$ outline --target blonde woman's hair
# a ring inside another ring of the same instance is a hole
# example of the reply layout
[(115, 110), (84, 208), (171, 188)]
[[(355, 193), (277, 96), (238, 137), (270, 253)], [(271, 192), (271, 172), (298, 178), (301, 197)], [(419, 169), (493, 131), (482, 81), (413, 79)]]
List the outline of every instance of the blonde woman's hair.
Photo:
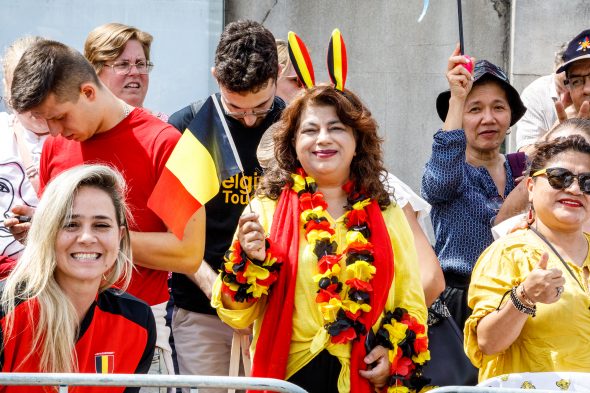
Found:
[(114, 60), (120, 56), (124, 50), (126, 45), (129, 40), (137, 40), (142, 45), (147, 61), (150, 61), (150, 50), (153, 39), (152, 35), (137, 28), (119, 23), (109, 23), (100, 26), (91, 31), (87, 37), (84, 46), (84, 55), (93, 66), (99, 75), (105, 63), (105, 62)]
[(38, 42), (45, 40), (41, 37), (37, 36), (24, 36), (19, 38), (6, 48), (2, 60), (2, 64), (4, 80), (4, 98), (6, 103), (10, 103), (10, 93), (14, 71), (19, 61), (23, 54), (29, 47)]
[(77, 360), (75, 356), (75, 345), (79, 329), (78, 315), (72, 303), (58, 284), (54, 276), (57, 263), (55, 247), (58, 234), (70, 218), (75, 198), (79, 189), (83, 187), (92, 187), (104, 191), (110, 196), (115, 208), (117, 225), (124, 228), (124, 232), (115, 264), (108, 272), (104, 273), (98, 292), (105, 291), (115, 283), (122, 291), (126, 289), (131, 278), (132, 262), (131, 246), (127, 222), (127, 209), (124, 201), (126, 186), (121, 174), (108, 166), (100, 165), (82, 165), (63, 172), (54, 179), (46, 188), (36, 211), (29, 231), (25, 249), (14, 269), (6, 280), (0, 301), (5, 315), (6, 325), (5, 341), (12, 337), (15, 307), (22, 301), (37, 300), (39, 307), (39, 317), (35, 320), (33, 315), (29, 313), (29, 322), (34, 330), (32, 348), (39, 350), (41, 361), (39, 368), (41, 372), (73, 372), (77, 370)]
[(287, 68), (289, 61), (288, 46), (286, 41), (281, 39), (275, 39), (277, 48), (278, 58), (279, 65), (283, 66), (283, 73)]

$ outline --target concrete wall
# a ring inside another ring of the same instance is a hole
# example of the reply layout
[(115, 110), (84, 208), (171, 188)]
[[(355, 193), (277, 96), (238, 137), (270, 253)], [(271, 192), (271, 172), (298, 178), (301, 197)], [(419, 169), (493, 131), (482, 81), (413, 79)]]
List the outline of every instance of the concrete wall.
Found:
[[(361, 95), (376, 117), (385, 140), (386, 161), (388, 168), (418, 191), (423, 167), (430, 154), (432, 135), (442, 123), (435, 112), (436, 95), (447, 87), (445, 76), (447, 59), (458, 40), (457, 7), (456, 0), (438, 0), (430, 2), (430, 7), (422, 22), (416, 23), (422, 9), (422, 1), (380, 0), (225, 0), (226, 23), (241, 18), (248, 18), (263, 22), (278, 38), (286, 38), (288, 31), (293, 30), (306, 42), (315, 65), (317, 81), (329, 81), (325, 67), (326, 50), (332, 28), (339, 27), (346, 41), (349, 61), (348, 87)], [(551, 71), (553, 53), (560, 42), (571, 38), (585, 27), (589, 27), (590, 4), (589, 0), (463, 0), (464, 33), (466, 53), (481, 59), (487, 59), (514, 72), (514, 81), (519, 91), (534, 78)], [(565, 15), (568, 21), (567, 27), (563, 22)]]
[[(16, 1), (0, 0), (0, 53), (17, 38), (26, 35), (37, 35), (60, 41), (73, 47), (82, 52), (86, 37), (93, 28), (108, 22), (118, 22), (135, 26), (152, 34), (154, 38), (151, 49), (151, 60), (156, 64), (150, 76), (150, 84), (145, 107), (170, 114), (198, 98), (206, 96), (218, 88), (209, 73), (214, 61), (214, 53), (223, 25), (223, 0), (84, 0), (22, 0)], [(0, 110), (4, 110), (4, 106), (0, 104)]]

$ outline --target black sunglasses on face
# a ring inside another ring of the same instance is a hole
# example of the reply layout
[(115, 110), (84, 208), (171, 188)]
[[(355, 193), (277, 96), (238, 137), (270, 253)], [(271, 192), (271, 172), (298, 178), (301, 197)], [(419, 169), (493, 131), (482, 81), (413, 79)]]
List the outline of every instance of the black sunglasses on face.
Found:
[(543, 175), (547, 176), (548, 182), (553, 189), (564, 190), (570, 187), (573, 183), (574, 179), (578, 180), (579, 187), (582, 192), (586, 194), (590, 194), (590, 172), (580, 173), (576, 175), (567, 169), (555, 167), (556, 168), (547, 168), (534, 172), (531, 177), (535, 177)]

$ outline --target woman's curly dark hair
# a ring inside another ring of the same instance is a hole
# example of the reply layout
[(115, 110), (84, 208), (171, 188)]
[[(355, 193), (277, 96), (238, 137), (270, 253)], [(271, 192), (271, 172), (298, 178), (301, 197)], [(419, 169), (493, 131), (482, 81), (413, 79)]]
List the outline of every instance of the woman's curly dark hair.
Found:
[(301, 165), (297, 157), (294, 143), (301, 121), (301, 117), (307, 106), (331, 106), (336, 109), (336, 113), (342, 123), (352, 128), (356, 139), (356, 153), (350, 165), (351, 180), (355, 181), (357, 189), (362, 189), (367, 196), (376, 200), (383, 209), (391, 203), (389, 195), (382, 182), (385, 171), (381, 146), (383, 139), (377, 135), (377, 124), (370, 112), (357, 96), (349, 90), (340, 91), (329, 85), (321, 85), (313, 87), (297, 97), (284, 111), (274, 134), (274, 154), (276, 159), (264, 173), (257, 191), (257, 195), (278, 199), (284, 186), (293, 184), (290, 174), (295, 172)]
[(548, 162), (556, 156), (562, 153), (572, 151), (590, 155), (590, 144), (582, 135), (572, 135), (565, 137), (559, 137), (550, 141), (535, 143), (535, 151), (531, 159), (531, 164), (529, 170), (529, 176), (538, 171), (545, 168)]

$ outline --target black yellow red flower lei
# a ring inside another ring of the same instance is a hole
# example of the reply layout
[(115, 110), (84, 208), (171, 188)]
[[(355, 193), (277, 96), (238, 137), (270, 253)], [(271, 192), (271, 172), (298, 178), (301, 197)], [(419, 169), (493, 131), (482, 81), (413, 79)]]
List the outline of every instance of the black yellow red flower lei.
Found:
[(250, 259), (242, 249), (240, 243), (236, 240), (225, 254), (224, 259), (224, 268), (221, 274), (223, 284), (222, 291), (230, 295), (233, 301), (238, 302), (254, 302), (263, 295), (268, 295), (269, 287), (277, 280), (281, 262), (272, 256), (270, 240), (266, 239), (266, 257), (264, 261), (254, 260)]
[[(354, 189), (354, 183), (348, 182), (343, 188), (348, 194), (345, 221), (348, 230), (346, 234), (346, 248), (341, 255), (337, 253), (338, 246), (335, 240), (335, 232), (326, 216), (327, 204), (322, 193), (317, 190), (317, 186), (314, 179), (307, 176), (300, 168), (297, 173), (291, 175), (294, 183), (292, 189), (299, 195), (300, 217), (305, 233), (308, 248), (318, 257), (318, 273), (314, 278), (318, 285), (316, 300), (325, 323), (325, 328), (331, 337), (331, 343), (347, 343), (366, 333), (364, 317), (371, 309), (371, 296), (373, 291), (371, 281), (376, 272), (374, 262), (373, 246), (370, 242), (370, 232), (365, 207), (371, 203), (370, 199)], [(340, 261), (343, 257), (345, 261), (344, 283), (340, 280), (341, 272)]]
[(428, 349), (428, 340), (425, 325), (420, 323), (403, 308), (396, 308), (395, 310), (386, 312), (376, 336), (376, 344), (389, 349), (388, 353), (390, 365), (390, 372), (388, 393), (402, 393), (415, 391), (419, 392), (430, 381), (423, 376), (423, 367), (430, 358), (430, 353)]

